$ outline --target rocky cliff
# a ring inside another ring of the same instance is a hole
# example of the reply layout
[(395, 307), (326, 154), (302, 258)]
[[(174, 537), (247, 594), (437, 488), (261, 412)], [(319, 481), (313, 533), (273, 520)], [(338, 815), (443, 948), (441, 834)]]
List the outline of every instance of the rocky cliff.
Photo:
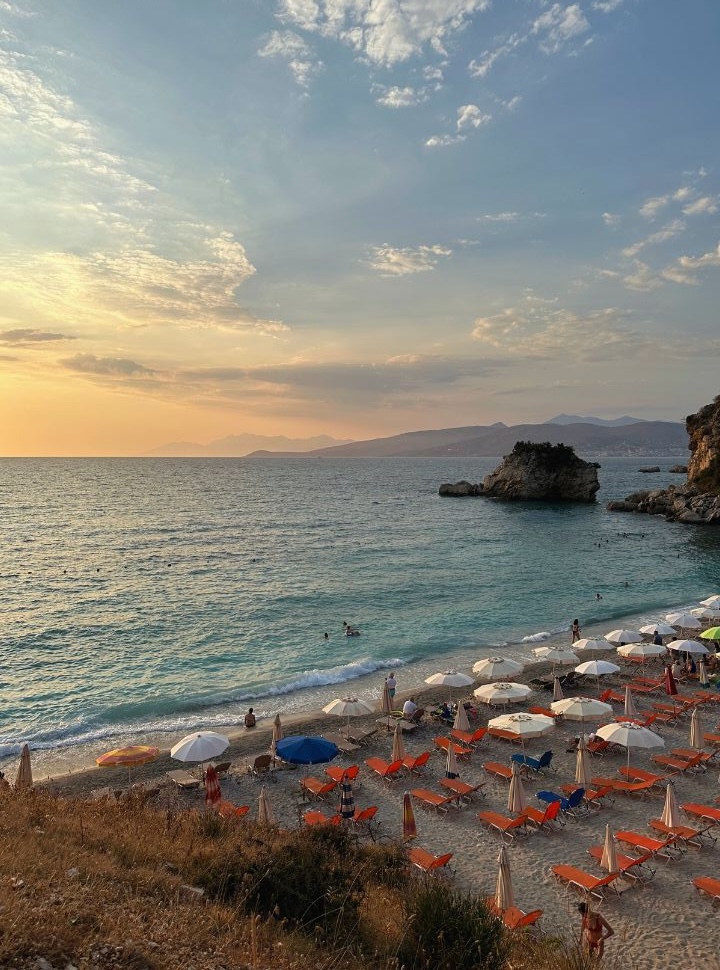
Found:
[(720, 395), (686, 420), (691, 456), (688, 466), (688, 481), (684, 485), (634, 493), (621, 501), (609, 503), (608, 508), (612, 511), (628, 511), (660, 515), (671, 521), (704, 524), (720, 524)]
[(518, 441), (510, 455), (505, 456), (501, 465), (483, 479), (482, 496), (514, 501), (540, 501), (593, 503), (599, 486), (596, 463), (589, 463), (577, 457), (573, 448), (563, 444), (535, 443)]

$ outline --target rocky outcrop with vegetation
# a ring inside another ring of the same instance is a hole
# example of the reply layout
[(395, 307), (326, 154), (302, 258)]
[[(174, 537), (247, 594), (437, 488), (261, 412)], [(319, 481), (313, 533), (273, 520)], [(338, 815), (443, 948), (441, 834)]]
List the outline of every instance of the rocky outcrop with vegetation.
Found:
[(692, 524), (720, 524), (720, 395), (686, 420), (691, 456), (687, 469), (688, 479), (686, 484), (659, 489), (636, 492), (623, 500), (609, 503), (608, 509), (612, 511), (625, 511), (660, 515), (669, 520)]
[(505, 456), (501, 465), (483, 479), (482, 496), (512, 501), (539, 501), (593, 503), (599, 486), (596, 463), (586, 462), (576, 455), (573, 448), (563, 444), (537, 443), (518, 441), (509, 455)]

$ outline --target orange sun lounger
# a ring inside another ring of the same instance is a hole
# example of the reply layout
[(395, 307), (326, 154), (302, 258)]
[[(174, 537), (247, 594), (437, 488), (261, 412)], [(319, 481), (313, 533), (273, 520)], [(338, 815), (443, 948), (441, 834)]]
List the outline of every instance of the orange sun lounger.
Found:
[(249, 811), (249, 806), (237, 806), (226, 800), (221, 800), (216, 807), (219, 815), (220, 815), (227, 820), (240, 819), (244, 817)]
[(686, 759), (673, 755), (656, 755), (651, 758), (653, 762), (661, 765), (674, 768), (679, 772), (683, 773), (697, 769), (704, 770), (702, 763), (702, 758), (703, 752), (698, 752), (694, 758)]
[(512, 777), (512, 770), (510, 766), (502, 763), (494, 762), (487, 762), (482, 765), (483, 768), (488, 774), (508, 780)]
[(356, 764), (344, 768), (340, 766), (330, 766), (325, 769), (325, 774), (330, 778), (338, 783), (341, 783), (346, 780), (352, 782), (355, 788), (359, 787), (357, 780), (360, 767)]
[(411, 774), (422, 774), (425, 766), (429, 760), (432, 752), (426, 751), (416, 756), (405, 756), (402, 760), (403, 767), (408, 770)]
[(698, 877), (693, 879), (693, 883), (698, 891), (702, 894), (706, 894), (712, 899), (713, 903), (720, 902), (720, 880), (710, 877)]
[(317, 798), (323, 799), (335, 789), (338, 783), (333, 780), (326, 782), (311, 776), (300, 780), (300, 788), (310, 795)]
[(439, 779), (439, 784), (446, 789), (453, 792), (462, 798), (466, 798), (468, 801), (472, 801), (475, 794), (484, 795), (483, 788), (485, 783), (483, 782), (475, 785), (471, 785), (456, 778), (444, 778)]
[(454, 870), (448, 865), (454, 854), (450, 852), (437, 856), (419, 847), (414, 847), (409, 850), (408, 857), (410, 863), (415, 867), (426, 873), (435, 872), (444, 869), (451, 873)]
[(336, 826), (341, 824), (343, 818), (338, 814), (332, 816), (328, 816), (321, 811), (311, 811), (303, 813), (303, 819), (307, 825), (311, 826), (320, 825), (329, 825)]
[(403, 761), (387, 762), (382, 759), (376, 757), (366, 759), (365, 764), (382, 778), (391, 781), (400, 776), (403, 765)]
[(458, 808), (459, 804), (460, 796), (456, 794), (446, 795), (441, 795), (426, 789), (412, 789), (412, 795), (422, 804), (426, 807), (431, 808), (438, 812), (447, 812), (451, 807)]
[(476, 747), (486, 735), (487, 731), (487, 727), (479, 727), (473, 732), (465, 731), (453, 728), (450, 732), (451, 739), (471, 747)]
[(713, 824), (720, 824), (720, 808), (705, 805), (698, 803), (684, 803), (681, 807), (687, 815), (699, 817)]
[(618, 893), (614, 883), (621, 875), (620, 871), (613, 872), (602, 878), (598, 878), (589, 873), (570, 865), (554, 865), (551, 870), (558, 880), (565, 882), (571, 887), (579, 888), (587, 895), (594, 895), (601, 901), (609, 891)]
[(679, 842), (685, 843), (699, 848), (705, 845), (712, 845), (716, 842), (716, 838), (708, 834), (707, 829), (702, 830), (683, 825), (673, 826), (668, 826), (659, 818), (649, 820), (648, 825), (652, 830), (664, 835), (675, 836)]
[[(653, 857), (653, 853), (649, 852), (639, 856), (628, 856), (617, 851), (616, 858), (618, 869), (623, 877), (635, 879), (640, 882), (648, 881), (654, 877), (656, 870), (648, 865), (648, 861)], [(589, 855), (595, 860), (601, 862), (605, 846), (600, 845), (588, 848)]]
[(503, 922), (506, 928), (511, 929), (519, 929), (534, 925), (543, 916), (543, 910), (536, 910), (526, 913), (515, 906), (511, 906), (503, 911), (499, 910), (496, 905), (494, 896), (485, 897), (485, 903), (490, 912)]
[(516, 732), (499, 728), (494, 728), (490, 727), (487, 732), (490, 737), (520, 744), (522, 743), (522, 736)]
[(459, 744), (447, 737), (438, 736), (433, 739), (436, 747), (440, 750), (446, 753), (451, 747), (457, 758), (470, 757), (473, 749), (462, 744)]
[(592, 784), (601, 787), (608, 787), (614, 792), (630, 795), (644, 795), (651, 794), (655, 783), (651, 781), (632, 782), (610, 777), (592, 777)]
[(673, 772), (669, 774), (657, 774), (643, 769), (626, 766), (618, 768), (618, 773), (624, 777), (626, 781), (635, 782), (651, 782), (652, 785), (665, 787), (668, 779)]
[(559, 827), (565, 824), (564, 819), (561, 818), (560, 813), (562, 802), (558, 800), (549, 803), (544, 811), (539, 810), (529, 806), (522, 813), (525, 818), (536, 826), (538, 831), (547, 832), (558, 831)]
[(661, 840), (632, 831), (621, 830), (615, 833), (616, 842), (627, 845), (634, 849), (639, 850), (642, 854), (650, 852), (659, 857), (669, 860), (678, 858), (686, 851), (677, 844), (677, 840), (674, 836)]
[(527, 834), (527, 818), (523, 815), (513, 819), (492, 811), (479, 812), (477, 817), (480, 821), (499, 832), (503, 838), (506, 837), (511, 841), (517, 834)]

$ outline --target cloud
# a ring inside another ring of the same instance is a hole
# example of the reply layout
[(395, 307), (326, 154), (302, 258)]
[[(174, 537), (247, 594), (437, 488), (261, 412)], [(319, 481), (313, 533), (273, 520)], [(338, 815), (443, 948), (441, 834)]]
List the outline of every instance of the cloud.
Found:
[(650, 291), (657, 288), (662, 285), (662, 280), (650, 269), (649, 265), (641, 261), (636, 260), (634, 264), (634, 270), (623, 277), (624, 284), (630, 289), (641, 291)]
[(581, 9), (579, 4), (573, 4), (563, 8), (561, 4), (555, 3), (551, 8), (536, 19), (531, 28), (531, 33), (538, 36), (540, 49), (549, 54), (557, 53), (571, 40), (588, 31), (590, 26)]
[(445, 134), (446, 135), (435, 135), (428, 138), (424, 143), (426, 147), (445, 147), (465, 140), (465, 136), (457, 136)]
[(447, 258), (452, 254), (452, 250), (438, 245), (428, 246), (420, 246), (416, 248), (394, 248), (386, 245), (379, 247), (375, 247), (370, 262), (371, 267), (379, 272), (381, 276), (396, 277), (434, 270), (441, 258)]
[(484, 51), (477, 60), (473, 59), (468, 66), (469, 73), (472, 77), (485, 78), (498, 60), (502, 59), (511, 53), (518, 47), (526, 42), (528, 38), (524, 35), (512, 34), (506, 42), (494, 49)]
[(473, 14), (487, 10), (491, 0), (383, 0), (278, 0), (277, 15), (281, 22), (339, 41), (359, 53), (372, 64), (390, 67), (422, 53), (427, 48), (444, 55), (446, 41), (464, 29)]
[(472, 104), (464, 105), (457, 109), (457, 121), (456, 125), (458, 133), (469, 128), (478, 128), (492, 120), (492, 116), (488, 114), (484, 114), (477, 105)]
[(639, 211), (646, 218), (652, 220), (667, 206), (672, 202), (682, 202), (688, 199), (694, 194), (695, 190), (689, 186), (682, 186), (673, 192), (658, 196), (649, 198), (644, 202)]
[(637, 255), (640, 251), (648, 246), (664, 242), (676, 236), (686, 228), (686, 224), (684, 220), (678, 219), (674, 219), (660, 230), (633, 244), (621, 250), (625, 256), (631, 258)]
[(117, 357), (98, 357), (92, 354), (78, 354), (73, 357), (59, 361), (64, 368), (83, 374), (98, 375), (104, 377), (130, 377), (146, 375), (154, 375), (154, 371), (130, 359)]
[(34, 345), (51, 342), (76, 339), (77, 338), (60, 333), (31, 329), (14, 329), (12, 330), (0, 331), (0, 344), (4, 344), (30, 347)]
[(483, 221), (505, 223), (517, 222), (520, 218), (520, 213), (515, 211), (506, 211), (493, 214), (484, 214), (477, 217), (479, 221)]
[(594, 0), (591, 7), (604, 13), (608, 13), (612, 12), (620, 7), (625, 0)]
[(402, 108), (415, 106), (427, 100), (427, 94), (424, 88), (416, 89), (410, 86), (402, 87), (395, 86), (387, 88), (381, 85), (377, 85), (374, 90), (380, 92), (377, 98), (377, 103), (383, 106), (393, 108)]
[(686, 215), (715, 214), (718, 210), (718, 196), (704, 196), (685, 206), (682, 211)]
[(663, 279), (673, 282), (689, 285), (695, 285), (699, 283), (698, 274), (706, 269), (720, 267), (720, 242), (715, 249), (699, 257), (683, 256), (679, 257), (675, 263), (665, 268), (662, 272)]
[(258, 56), (266, 58), (278, 58), (285, 60), (297, 84), (301, 87), (307, 89), (314, 78), (319, 74), (323, 67), (322, 62), (314, 58), (311, 48), (301, 36), (291, 31), (273, 31), (269, 36), (264, 46), (258, 50)]
[(608, 212), (604, 212), (602, 215), (603, 220), (605, 224), (610, 227), (615, 227), (623, 220), (621, 215)]

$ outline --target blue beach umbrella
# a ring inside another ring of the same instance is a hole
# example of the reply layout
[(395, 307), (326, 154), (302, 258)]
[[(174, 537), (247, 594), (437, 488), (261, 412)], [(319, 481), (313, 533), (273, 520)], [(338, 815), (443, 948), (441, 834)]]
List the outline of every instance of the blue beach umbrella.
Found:
[(306, 765), (327, 763), (337, 756), (339, 750), (335, 744), (321, 737), (305, 736), (291, 736), (276, 742), (276, 757), (288, 763)]

